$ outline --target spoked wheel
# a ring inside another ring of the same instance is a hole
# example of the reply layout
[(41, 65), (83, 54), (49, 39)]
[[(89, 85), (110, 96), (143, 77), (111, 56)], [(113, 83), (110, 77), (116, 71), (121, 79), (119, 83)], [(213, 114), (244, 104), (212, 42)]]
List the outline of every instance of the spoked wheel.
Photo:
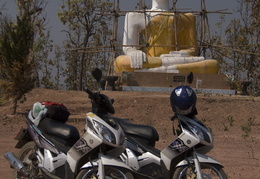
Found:
[[(105, 167), (105, 179), (133, 179), (133, 177), (131, 173), (114, 167)], [(98, 174), (98, 172), (97, 168), (93, 168), (89, 169), (85, 169), (81, 170), (77, 177), (77, 179), (98, 179), (97, 172)]]
[[(201, 168), (202, 176), (203, 179), (227, 179), (227, 177), (222, 167), (216, 165), (208, 164), (201, 164)], [(197, 179), (197, 176), (195, 170), (194, 165), (187, 165), (189, 166), (185, 166), (177, 168), (174, 174), (173, 179)]]
[(16, 171), (15, 170), (14, 178), (17, 179), (42, 179), (43, 177), (40, 173), (38, 166), (38, 160), (36, 159), (35, 152), (35, 143), (32, 141), (33, 142), (29, 142), (22, 147), (18, 153), (17, 158), (19, 158), (22, 162), (24, 165), (24, 166), (28, 172), (28, 175), (30, 176), (24, 176), (20, 173)]

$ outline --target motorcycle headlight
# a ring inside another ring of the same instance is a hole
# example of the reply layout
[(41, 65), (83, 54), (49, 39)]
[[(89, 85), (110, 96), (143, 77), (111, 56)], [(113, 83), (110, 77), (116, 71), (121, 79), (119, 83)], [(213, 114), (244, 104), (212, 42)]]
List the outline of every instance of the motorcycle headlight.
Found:
[(201, 140), (205, 140), (204, 134), (202, 130), (197, 126), (193, 125), (189, 125), (190, 128), (194, 134), (198, 136)]
[(112, 131), (102, 124), (96, 121), (93, 121), (94, 126), (97, 130), (102, 136), (105, 140), (111, 143), (116, 144), (116, 140), (115, 136), (112, 132)]
[(125, 133), (122, 131), (120, 134), (120, 138), (119, 145), (123, 145), (125, 141)]

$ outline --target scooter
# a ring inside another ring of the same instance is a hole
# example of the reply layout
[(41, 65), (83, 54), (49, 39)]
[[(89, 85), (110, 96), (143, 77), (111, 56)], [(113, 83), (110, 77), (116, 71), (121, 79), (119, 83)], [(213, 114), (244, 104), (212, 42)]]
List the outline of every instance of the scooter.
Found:
[[(41, 120), (38, 126), (31, 122), (33, 120), (30, 116), (27, 118), (28, 128), (19, 133), (17, 137), (19, 141), (16, 147), (22, 149), (17, 159), (12, 152), (5, 153), (5, 156), (16, 170), (16, 178), (86, 178), (124, 178), (129, 179), (162, 178), (166, 179), (171, 178), (195, 178), (199, 179), (206, 178), (227, 178), (221, 164), (213, 158), (203, 155), (213, 148), (213, 137), (210, 131), (194, 116), (186, 116), (178, 114), (171, 119), (179, 122), (177, 131), (178, 137), (171, 144), (161, 151), (155, 148), (155, 143), (159, 140), (159, 136), (155, 128), (151, 126), (134, 124), (125, 119), (114, 118), (108, 114), (114, 114), (113, 101), (99, 91), (95, 93), (87, 89), (85, 90), (92, 102), (92, 112), (87, 114), (85, 130), (85, 134), (80, 138), (77, 131), (73, 126), (62, 124), (52, 121), (48, 124), (48, 120)], [(102, 73), (98, 68), (91, 73), (99, 83), (102, 77)], [(45, 123), (43, 121), (47, 122), (44, 128), (40, 126)]]
[[(120, 156), (122, 161), (137, 172), (151, 178), (162, 179), (179, 179), (184, 178), (195, 179), (209, 179), (213, 178), (226, 179), (227, 177), (223, 169), (223, 165), (216, 160), (206, 155), (204, 155), (213, 148), (213, 136), (210, 130), (200, 121), (196, 118), (195, 114), (184, 115), (176, 113), (171, 119), (173, 122), (173, 133), (179, 136), (165, 148), (161, 151), (155, 148), (156, 141), (160, 140), (158, 133), (152, 126), (134, 124), (126, 119), (113, 118), (121, 126), (125, 133), (126, 137), (126, 151)], [(188, 83), (191, 84), (193, 79), (193, 75), (191, 72), (187, 79)], [(177, 128), (175, 127), (177, 122)]]
[[(118, 178), (133, 179), (132, 169), (124, 163), (117, 157), (124, 151), (125, 135), (121, 127), (109, 117), (108, 113), (114, 113), (114, 109), (110, 100), (107, 96), (100, 94), (100, 91), (94, 92), (88, 89), (84, 90), (88, 94), (93, 106), (92, 112), (86, 113), (86, 118), (85, 133), (80, 137), (78, 130), (74, 126), (46, 117), (46, 108), (40, 111), (36, 119), (32, 110), (26, 116), (27, 128), (20, 131), (16, 137), (18, 141), (16, 148), (20, 149), (19, 153), (17, 157), (11, 152), (5, 153), (5, 156), (15, 170), (15, 178), (19, 179), (21, 178), (40, 179), (44, 178), (63, 179), (70, 179), (75, 178), (79, 179), (96, 178), (102, 179), (107, 178)], [(92, 72), (95, 79), (99, 82), (103, 74), (98, 68)]]
[(121, 126), (125, 133), (126, 137), (126, 151), (120, 156), (123, 162), (125, 163), (137, 172), (144, 174), (148, 177), (162, 179), (162, 178), (166, 179), (170, 178), (174, 179), (181, 178), (194, 178), (198, 179), (213, 178), (227, 179), (226, 175), (223, 169), (223, 165), (216, 160), (210, 157), (205, 155), (208, 152), (213, 148), (213, 136), (204, 124), (194, 117), (189, 117), (182, 115), (176, 115), (171, 119), (179, 123), (177, 133), (178, 137), (164, 149), (161, 151), (155, 148), (155, 144), (159, 139), (158, 134), (155, 129), (150, 126), (132, 124), (128, 120), (118, 119), (118, 118), (114, 120)]

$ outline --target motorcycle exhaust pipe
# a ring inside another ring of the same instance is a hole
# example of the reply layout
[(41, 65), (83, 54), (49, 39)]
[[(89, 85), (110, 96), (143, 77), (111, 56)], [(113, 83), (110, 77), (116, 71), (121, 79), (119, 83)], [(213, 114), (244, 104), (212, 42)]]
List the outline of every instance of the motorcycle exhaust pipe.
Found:
[(24, 166), (20, 159), (18, 159), (12, 152), (8, 152), (4, 154), (5, 157), (9, 162), (12, 167), (20, 173), (18, 174), (20, 174), (25, 177), (28, 177), (30, 174), (27, 168), (25, 167)]

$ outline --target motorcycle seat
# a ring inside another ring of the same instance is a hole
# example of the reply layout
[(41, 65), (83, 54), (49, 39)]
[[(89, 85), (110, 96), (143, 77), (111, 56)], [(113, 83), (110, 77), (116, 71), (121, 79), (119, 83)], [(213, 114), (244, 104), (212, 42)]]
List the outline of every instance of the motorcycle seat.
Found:
[(38, 126), (39, 129), (50, 137), (47, 138), (52, 141), (51, 142), (55, 143), (59, 146), (63, 146), (61, 147), (66, 151), (69, 149), (79, 140), (80, 136), (80, 135), (76, 127), (59, 121), (54, 120), (50, 118), (46, 118), (42, 119)]
[(127, 119), (113, 118), (122, 128), (126, 134), (135, 135), (143, 138), (149, 141), (149, 143), (152, 147), (154, 145), (156, 141), (159, 141), (159, 135), (155, 128), (151, 126), (147, 125), (143, 125), (135, 124), (132, 123), (128, 120)]

